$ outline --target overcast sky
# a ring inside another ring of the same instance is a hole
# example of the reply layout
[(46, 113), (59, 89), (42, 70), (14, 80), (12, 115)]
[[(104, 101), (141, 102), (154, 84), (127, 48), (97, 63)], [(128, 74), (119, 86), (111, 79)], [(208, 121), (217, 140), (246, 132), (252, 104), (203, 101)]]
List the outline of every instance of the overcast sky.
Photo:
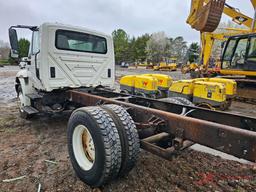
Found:
[[(44, 0), (0, 0), (0, 40), (8, 41), (7, 31), (9, 26), (18, 24), (31, 25), (39, 25), (44, 22), (57, 22), (79, 26), (93, 29), (110, 34), (114, 30), (118, 28), (123, 28), (130, 36), (137, 36), (146, 33), (151, 33), (164, 30), (169, 37), (184, 36), (185, 40), (189, 42), (195, 41), (199, 41), (199, 33), (191, 29), (185, 22), (189, 13), (190, 5), (190, 0), (107, 0)], [(231, 5), (238, 8), (243, 12), (251, 16), (253, 15), (253, 10), (249, 0), (228, 0), (227, 2)]]

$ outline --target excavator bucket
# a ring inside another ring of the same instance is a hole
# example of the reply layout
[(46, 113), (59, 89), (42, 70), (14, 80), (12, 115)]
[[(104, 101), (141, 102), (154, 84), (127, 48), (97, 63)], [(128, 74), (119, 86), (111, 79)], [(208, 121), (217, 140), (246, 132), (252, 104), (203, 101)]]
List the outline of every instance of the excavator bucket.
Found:
[(212, 32), (218, 27), (223, 11), (225, 3), (225, 0), (192, 0), (192, 3), (190, 15), (187, 21), (191, 26), (193, 28), (199, 31), (204, 32)]

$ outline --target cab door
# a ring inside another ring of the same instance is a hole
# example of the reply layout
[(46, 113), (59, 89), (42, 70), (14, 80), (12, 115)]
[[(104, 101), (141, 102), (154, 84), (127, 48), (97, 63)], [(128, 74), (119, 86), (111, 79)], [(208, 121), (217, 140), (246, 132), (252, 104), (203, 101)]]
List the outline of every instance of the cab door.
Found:
[(38, 31), (33, 31), (32, 36), (29, 53), (28, 57), (30, 61), (29, 64), (28, 68), (27, 66), (29, 78), (30, 83), (32, 83), (32, 87), (42, 90), (43, 88), (41, 80), (40, 67), (40, 32)]
[(254, 71), (256, 74), (256, 36), (254, 35), (255, 36), (251, 36), (249, 41), (248, 54), (245, 66), (245, 70), (250, 71)]
[(30, 49), (29, 54), (30, 61), (30, 65), (29, 70), (30, 68), (30, 73), (32, 73), (35, 78), (36, 76), (36, 79), (40, 80), (39, 63), (38, 58), (40, 51), (40, 44), (39, 35), (39, 31), (33, 31), (32, 36)]

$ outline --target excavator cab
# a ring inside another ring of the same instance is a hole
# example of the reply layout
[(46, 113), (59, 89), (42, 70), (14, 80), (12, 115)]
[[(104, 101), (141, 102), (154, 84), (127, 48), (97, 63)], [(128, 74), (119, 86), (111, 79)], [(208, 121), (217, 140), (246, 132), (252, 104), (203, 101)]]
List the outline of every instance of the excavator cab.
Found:
[(224, 70), (230, 71), (230, 75), (232, 75), (232, 71), (241, 71), (241, 75), (247, 75), (249, 74), (244, 71), (252, 72), (256, 73), (256, 33), (251, 34), (234, 36), (230, 37), (227, 42), (223, 52), (221, 69)]

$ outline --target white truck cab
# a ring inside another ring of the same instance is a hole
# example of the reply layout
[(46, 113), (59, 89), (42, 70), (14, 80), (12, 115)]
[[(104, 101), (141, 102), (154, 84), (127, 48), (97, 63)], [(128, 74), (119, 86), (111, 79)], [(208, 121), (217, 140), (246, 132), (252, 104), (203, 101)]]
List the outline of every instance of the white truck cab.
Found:
[(74, 88), (104, 86), (113, 87), (115, 75), (114, 66), (114, 50), (112, 38), (111, 36), (98, 32), (84, 28), (65, 25), (57, 23), (45, 23), (40, 26), (21, 26), (23, 25), (12, 26), (9, 30), (9, 34), (13, 57), (18, 57), (18, 39), (15, 27), (16, 28), (26, 28), (32, 30), (32, 38), (29, 51), (28, 60), (25, 60), (26, 64), (18, 73), (16, 77), (16, 89), (21, 101), (21, 107), (31, 106), (31, 99), (43, 96), (48, 93)]

